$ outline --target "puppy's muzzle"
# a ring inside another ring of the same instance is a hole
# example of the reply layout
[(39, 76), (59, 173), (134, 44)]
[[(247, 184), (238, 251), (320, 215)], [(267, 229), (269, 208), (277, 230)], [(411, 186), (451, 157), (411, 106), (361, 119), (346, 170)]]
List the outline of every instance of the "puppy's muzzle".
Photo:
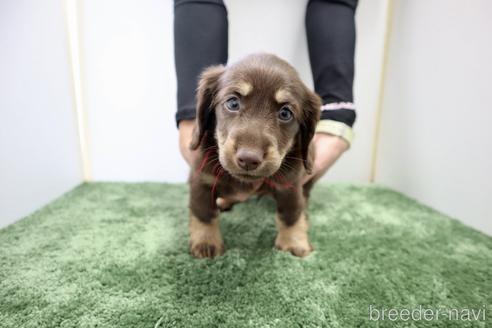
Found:
[(241, 168), (246, 171), (250, 171), (254, 170), (260, 166), (263, 161), (265, 155), (260, 150), (247, 148), (241, 148), (237, 150), (235, 157), (237, 165)]

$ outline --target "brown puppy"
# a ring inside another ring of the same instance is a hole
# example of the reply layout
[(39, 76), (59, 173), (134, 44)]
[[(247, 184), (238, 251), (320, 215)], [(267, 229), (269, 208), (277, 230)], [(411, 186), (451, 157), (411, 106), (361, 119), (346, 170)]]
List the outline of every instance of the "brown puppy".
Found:
[(271, 193), (277, 203), (276, 225), (279, 231), (274, 245), (279, 249), (288, 251), (297, 256), (307, 256), (312, 250), (307, 233), (308, 227), (305, 209), (310, 186), (301, 186), (301, 179), (311, 171), (314, 155), (310, 142), (314, 134), (316, 125), (319, 119), (321, 103), (319, 97), (305, 86), (292, 66), (276, 56), (267, 54), (254, 54), (232, 65), (210, 67), (201, 74), (197, 95), (197, 117), (191, 149), (200, 149), (198, 158), (190, 175), (190, 252), (197, 257), (213, 257), (225, 252), (218, 221), (219, 210), (228, 210), (234, 203), (243, 201), (255, 194)]

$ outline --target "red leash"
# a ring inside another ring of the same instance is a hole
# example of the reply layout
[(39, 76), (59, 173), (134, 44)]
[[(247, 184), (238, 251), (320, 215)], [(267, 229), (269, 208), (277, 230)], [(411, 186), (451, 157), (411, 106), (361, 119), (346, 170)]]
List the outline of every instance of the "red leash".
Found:
[(223, 175), (224, 171), (223, 169), (219, 169), (219, 171), (217, 175), (216, 174), (214, 182), (211, 190), (212, 204), (215, 208), (216, 205), (216, 201), (215, 198), (216, 188), (221, 176)]
[(209, 157), (212, 150), (207, 150), (209, 151), (206, 151), (205, 155), (199, 167), (196, 171), (196, 172), (199, 176), (207, 163)]

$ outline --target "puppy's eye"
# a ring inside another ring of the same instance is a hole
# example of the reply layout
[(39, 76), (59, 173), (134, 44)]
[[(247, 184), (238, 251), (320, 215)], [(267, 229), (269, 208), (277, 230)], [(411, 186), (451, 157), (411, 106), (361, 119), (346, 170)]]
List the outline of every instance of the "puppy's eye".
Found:
[(230, 111), (237, 111), (240, 109), (240, 105), (239, 100), (237, 97), (230, 97), (225, 103), (225, 107)]
[(281, 121), (286, 122), (290, 121), (292, 119), (293, 115), (293, 114), (289, 107), (287, 106), (283, 106), (278, 112), (278, 117)]

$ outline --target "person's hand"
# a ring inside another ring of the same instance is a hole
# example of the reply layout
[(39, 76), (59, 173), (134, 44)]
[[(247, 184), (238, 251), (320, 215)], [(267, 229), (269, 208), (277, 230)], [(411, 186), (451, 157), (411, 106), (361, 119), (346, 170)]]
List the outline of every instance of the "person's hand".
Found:
[(313, 166), (312, 174), (306, 176), (303, 180), (303, 185), (309, 181), (313, 180), (315, 181), (325, 174), (327, 170), (331, 167), (342, 154), (344, 152), (349, 148), (349, 144), (341, 137), (333, 135), (321, 133), (316, 133), (314, 136), (312, 141), (314, 145), (315, 153), (315, 160)]
[(181, 154), (190, 167), (194, 162), (197, 155), (197, 150), (190, 150), (190, 144), (192, 139), (193, 131), (195, 124), (195, 120), (181, 120), (179, 123), (179, 145)]

